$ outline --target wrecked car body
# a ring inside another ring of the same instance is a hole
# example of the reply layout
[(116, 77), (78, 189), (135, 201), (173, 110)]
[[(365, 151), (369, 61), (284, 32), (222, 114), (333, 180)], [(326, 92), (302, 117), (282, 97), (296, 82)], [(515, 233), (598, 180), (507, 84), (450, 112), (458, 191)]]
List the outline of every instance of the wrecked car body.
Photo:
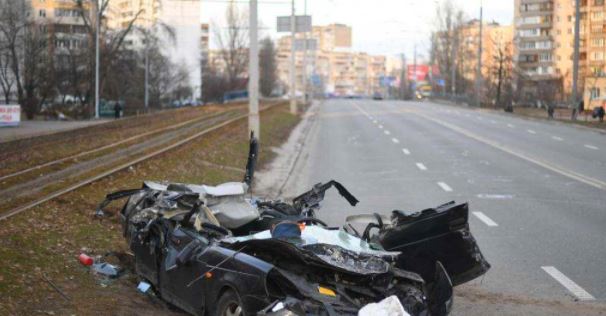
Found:
[[(412, 214), (394, 210), (390, 218), (376, 214), (351, 216), (342, 227), (329, 227), (317, 216), (326, 191), (333, 187), (354, 207), (359, 201), (342, 185), (335, 181), (319, 184), (289, 202), (278, 200), (266, 200), (248, 195), (257, 154), (257, 144), (253, 137), (244, 181), (215, 186), (145, 182), (141, 188), (109, 194), (96, 211), (103, 215), (103, 208), (113, 200), (129, 198), (120, 211), (124, 234), (135, 257), (135, 269), (138, 275), (151, 285), (163, 299), (193, 315), (355, 315), (365, 306), (395, 296), (409, 315), (447, 315), (453, 303), (453, 286), (464, 283), (483, 274), (490, 268), (469, 230), (467, 204), (457, 204), (453, 202)], [(365, 227), (361, 234), (355, 227), (362, 223)]]

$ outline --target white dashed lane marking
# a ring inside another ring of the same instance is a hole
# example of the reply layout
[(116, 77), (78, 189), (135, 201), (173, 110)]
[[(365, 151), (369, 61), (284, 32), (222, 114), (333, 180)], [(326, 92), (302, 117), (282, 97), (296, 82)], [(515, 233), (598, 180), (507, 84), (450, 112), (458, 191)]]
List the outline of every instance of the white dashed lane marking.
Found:
[(491, 120), (490, 123), (494, 124), (498, 124), (497, 123), (495, 120)]
[(490, 227), (496, 227), (499, 225), (483, 213), (481, 212), (473, 212), (474, 215), (480, 220)]
[(452, 192), (453, 190), (449, 185), (443, 182), (439, 182), (437, 183), (444, 191), (448, 192)]
[(397, 144), (399, 143), (399, 140), (396, 138), (392, 138), (392, 142), (393, 142)]
[(378, 121), (377, 120), (373, 120), (374, 125), (375, 124), (378, 124)]
[(507, 127), (511, 128), (515, 128), (515, 125), (511, 124), (507, 124)]
[(531, 134), (536, 134), (536, 131), (529, 129), (526, 131)]
[(404, 148), (402, 150), (405, 155), (410, 155), (411, 153), (408, 149)]
[(383, 125), (379, 125), (378, 128), (383, 129)]
[(423, 163), (417, 162), (416, 164), (417, 168), (423, 171), (427, 170), (427, 168)]
[(587, 144), (586, 144), (583, 146), (589, 149), (595, 150), (599, 150), (599, 148), (595, 146)]
[(556, 136), (552, 136), (552, 139), (556, 141), (562, 141), (564, 140), (560, 137)]
[(391, 133), (387, 130), (384, 131), (385, 135), (390, 135)]
[(574, 282), (553, 266), (542, 266), (541, 268), (569, 291), (580, 300), (586, 301), (589, 300), (594, 300), (595, 298), (581, 287)]

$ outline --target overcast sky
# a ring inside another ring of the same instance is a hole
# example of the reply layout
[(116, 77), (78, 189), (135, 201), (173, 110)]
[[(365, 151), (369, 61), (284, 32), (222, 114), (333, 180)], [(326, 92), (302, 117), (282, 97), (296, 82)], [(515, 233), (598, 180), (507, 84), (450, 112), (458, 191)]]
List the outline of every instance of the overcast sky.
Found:
[[(314, 25), (324, 25), (332, 23), (342, 23), (352, 26), (354, 50), (391, 56), (395, 56), (403, 52), (411, 56), (416, 42), (420, 56), (427, 53), (428, 47), (428, 40), (435, 14), (435, 10), (437, 1), (433, 0), (307, 0), (308, 13), (312, 15)], [(290, 0), (259, 0), (259, 18), (264, 27), (262, 33), (274, 37), (281, 36), (275, 32), (276, 16), (290, 15)], [(511, 24), (513, 17), (513, 0), (483, 0), (484, 12), (484, 20), (489, 22), (493, 20), (502, 24)], [(203, 21), (210, 21), (217, 25), (224, 25), (223, 18), (226, 6), (225, 2), (206, 1), (202, 0), (201, 4), (202, 16)], [(479, 16), (480, 0), (451, 0), (471, 18)], [(304, 0), (296, 0), (296, 6), (297, 14), (304, 14)], [(240, 5), (245, 10), (248, 6), (243, 0)]]

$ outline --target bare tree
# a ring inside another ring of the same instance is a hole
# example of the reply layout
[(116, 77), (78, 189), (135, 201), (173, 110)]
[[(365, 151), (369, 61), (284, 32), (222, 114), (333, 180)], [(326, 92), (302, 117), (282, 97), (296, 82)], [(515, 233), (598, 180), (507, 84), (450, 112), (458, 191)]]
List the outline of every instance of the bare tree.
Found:
[(2, 89), (2, 93), (4, 97), (5, 103), (10, 103), (11, 99), (11, 95), (15, 83), (15, 79), (10, 69), (10, 54), (2, 47), (2, 43), (0, 43), (0, 88)]
[(243, 88), (241, 78), (248, 66), (248, 16), (247, 12), (239, 10), (235, 2), (231, 0), (226, 10), (225, 15), (227, 25), (226, 29), (221, 29), (215, 25), (214, 29), (215, 39), (225, 66), (228, 88), (230, 90)]
[(2, 50), (8, 60), (9, 66), (16, 85), (19, 104), (24, 101), (24, 90), (21, 78), (23, 62), (22, 61), (22, 54), (24, 46), (24, 39), (27, 28), (31, 27), (30, 13), (31, 11), (31, 3), (27, 1), (17, 0), (0, 0), (0, 36), (3, 41), (3, 45)]
[[(492, 57), (491, 63), (487, 65), (491, 75), (490, 82), (490, 91), (494, 96), (495, 106), (501, 106), (505, 103), (509, 103), (512, 97), (513, 73), (513, 57), (512, 42), (499, 38), (491, 38), (492, 45), (494, 48), (494, 53)], [(505, 93), (505, 99), (503, 97)]]
[(454, 79), (457, 83), (460, 76), (457, 61), (461, 59), (461, 28), (464, 23), (464, 16), (463, 11), (458, 8), (451, 1), (445, 0), (436, 8), (435, 28), (431, 35), (431, 45), (430, 58), (431, 62), (438, 65), (440, 72), (445, 78), (445, 83), (447, 87), (451, 87)]
[(267, 37), (261, 41), (261, 48), (259, 53), (260, 57), (260, 90), (263, 96), (268, 97), (272, 94), (277, 82), (277, 68), (276, 55), (277, 53), (274, 42), (268, 37)]
[[(73, 0), (86, 32), (88, 38), (86, 50), (82, 51), (82, 61), (71, 63), (82, 71), (82, 76), (73, 77), (72, 88), (82, 104), (89, 104), (94, 94), (95, 58), (95, 51), (96, 15), (90, 10), (95, 10), (89, 7), (90, 3), (79, 0)], [(109, 71), (121, 50), (127, 36), (132, 32), (135, 27), (135, 23), (144, 10), (140, 8), (127, 23), (125, 27), (119, 30), (113, 30), (106, 27), (101, 23), (102, 28), (99, 31), (101, 40), (100, 43), (101, 56), (100, 65), (100, 86), (102, 91), (104, 86), (106, 77), (109, 75)], [(103, 18), (109, 4), (110, 0), (101, 0), (98, 4), (99, 17)], [(85, 78), (80, 80), (81, 77)]]
[(41, 105), (54, 95), (54, 91), (52, 82), (53, 74), (52, 58), (49, 48), (49, 42), (52, 38), (46, 35), (47, 26), (42, 24), (34, 24), (26, 29), (24, 38), (23, 57), (23, 65), (22, 84), (25, 94), (25, 98), (20, 102), (22, 105), (28, 118), (32, 119), (39, 110)]

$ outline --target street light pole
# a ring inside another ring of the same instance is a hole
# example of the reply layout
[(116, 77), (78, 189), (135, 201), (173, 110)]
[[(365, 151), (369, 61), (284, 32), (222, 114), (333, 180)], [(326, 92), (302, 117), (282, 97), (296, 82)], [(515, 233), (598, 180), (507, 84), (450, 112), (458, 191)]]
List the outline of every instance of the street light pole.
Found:
[(290, 29), (291, 27), (291, 45), (290, 68), (290, 111), (293, 115), (297, 113), (296, 88), (296, 78), (295, 55), (296, 54), (295, 47), (296, 22), (295, 9), (295, 2), (296, 1), (292, 0), (291, 18), (290, 23), (291, 21)]
[(144, 83), (144, 105), (146, 113), (148, 111), (149, 101), (149, 34), (147, 34), (145, 41), (145, 62)]
[(249, 20), (250, 38), (249, 61), (249, 80), (248, 84), (249, 94), (249, 132), (252, 132), (259, 140), (260, 136), (259, 105), (259, 63), (258, 40), (258, 5), (257, 0), (250, 0), (249, 7), (249, 13), (250, 17)]
[(482, 63), (483, 41), (483, 6), (481, 1), (480, 3), (480, 7), (479, 30), (479, 34), (478, 55), (476, 81), (476, 105), (479, 106), (481, 105), (482, 75)]
[(574, 40), (573, 67), (572, 92), (572, 104), (573, 110), (572, 115), (572, 119), (576, 120), (579, 105), (578, 104), (578, 98), (577, 93), (578, 87), (579, 65), (580, 36), (580, 0), (575, 0), (575, 17)]
[(101, 11), (99, 7), (100, 5), (99, 0), (96, 0), (96, 17), (95, 52), (95, 118), (98, 119), (100, 114), (99, 112), (100, 90), (99, 92), (100, 70), (100, 29)]

